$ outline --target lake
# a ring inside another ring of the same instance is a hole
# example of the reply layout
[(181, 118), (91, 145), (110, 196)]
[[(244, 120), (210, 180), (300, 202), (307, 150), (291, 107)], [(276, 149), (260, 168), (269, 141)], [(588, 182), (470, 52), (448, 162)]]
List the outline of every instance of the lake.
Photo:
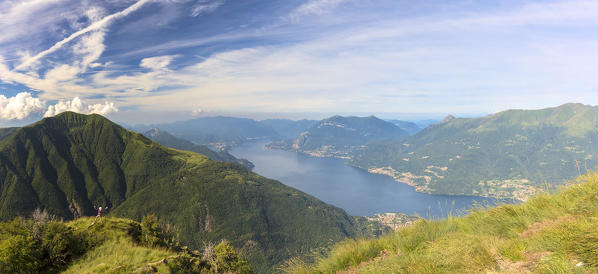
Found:
[(416, 192), (413, 187), (396, 181), (388, 176), (369, 173), (361, 169), (346, 165), (345, 160), (334, 158), (322, 158), (312, 157), (299, 153), (280, 150), (268, 149), (264, 146), (270, 141), (258, 141), (244, 143), (232, 149), (230, 153), (236, 157), (246, 159), (252, 162), (255, 166), (253, 171), (261, 175), (281, 182), (318, 198), (325, 202), (344, 209), (351, 215), (366, 216), (387, 212), (401, 212), (409, 214), (415, 214), (428, 218), (442, 218), (450, 214), (456, 215), (461, 214), (475, 204), (496, 204), (495, 200), (481, 197), (444, 195), (434, 195)]

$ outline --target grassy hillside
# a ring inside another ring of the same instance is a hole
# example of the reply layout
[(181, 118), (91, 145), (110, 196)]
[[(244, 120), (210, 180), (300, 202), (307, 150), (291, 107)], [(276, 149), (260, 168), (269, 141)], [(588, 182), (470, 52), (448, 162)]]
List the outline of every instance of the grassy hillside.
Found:
[(206, 156), (210, 159), (215, 161), (219, 161), (236, 163), (242, 165), (250, 170), (255, 166), (249, 161), (245, 159), (239, 159), (235, 157), (226, 151), (222, 150), (218, 151), (213, 151), (208, 147), (204, 145), (197, 145), (189, 141), (176, 137), (166, 132), (155, 128), (143, 133), (143, 135), (160, 144), (167, 147), (183, 150), (195, 152)]
[(557, 185), (585, 173), (598, 165), (598, 131), (596, 127), (598, 120), (598, 108), (579, 104), (568, 104), (558, 107), (539, 110), (509, 110), (485, 117), (473, 119), (450, 119), (428, 127), (415, 135), (400, 141), (388, 141), (371, 144), (352, 159), (351, 164), (374, 172), (393, 176), (396, 180), (411, 184), (419, 191), (440, 194), (461, 194), (525, 200), (546, 184)]
[(336, 246), (327, 257), (321, 258), (316, 265), (306, 265), (295, 259), (287, 269), (290, 273), (331, 273), (345, 271), (349, 273), (493, 273), (497, 272), (514, 273), (596, 273), (598, 269), (598, 181), (598, 174), (593, 173), (579, 178), (579, 184), (573, 184), (553, 195), (542, 194), (521, 205), (505, 205), (488, 209), (475, 209), (466, 217), (451, 217), (447, 220), (437, 221), (422, 220), (409, 227), (376, 239), (368, 240), (350, 240)]
[(109, 206), (112, 215), (140, 220), (147, 214), (153, 214), (178, 228), (182, 242), (197, 250), (207, 242), (217, 242), (224, 238), (229, 239), (235, 247), (243, 249), (256, 271), (271, 271), (273, 267), (289, 258), (328, 246), (347, 237), (354, 237), (361, 233), (363, 225), (340, 209), (326, 204), (306, 194), (253, 173), (236, 164), (212, 161), (200, 154), (166, 148), (136, 133), (128, 131), (101, 116), (64, 113), (18, 130), (0, 144), (0, 220), (8, 221), (17, 216), (29, 216), (34, 209), (43, 208), (53, 215), (68, 219), (95, 214), (94, 206)]
[(211, 245), (202, 252), (189, 250), (179, 245), (175, 235), (165, 226), (159, 223), (155, 217), (148, 216), (140, 223), (126, 219), (114, 218), (82, 218), (67, 222), (53, 220), (46, 212), (36, 211), (31, 219), (18, 218), (10, 222), (0, 223), (0, 272), (5, 273), (152, 273), (223, 273), (231, 271), (242, 273), (252, 273), (248, 265), (226, 240), (217, 245)]
[(334, 116), (323, 120), (313, 126), (295, 138), (273, 143), (268, 146), (271, 148), (294, 150), (309, 154), (313, 156), (338, 157), (346, 158), (362, 146), (371, 142), (389, 139), (400, 139), (408, 136), (408, 133), (392, 123), (384, 121), (373, 116), (365, 117), (350, 117)]

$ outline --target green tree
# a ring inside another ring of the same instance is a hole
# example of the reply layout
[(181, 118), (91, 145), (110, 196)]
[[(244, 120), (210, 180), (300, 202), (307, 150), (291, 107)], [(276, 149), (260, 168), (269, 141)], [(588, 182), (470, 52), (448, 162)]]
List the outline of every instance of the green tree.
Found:
[(222, 240), (214, 249), (214, 256), (215, 258), (213, 266), (216, 273), (227, 273), (231, 272), (236, 273), (252, 273), (252, 272), (247, 261), (242, 258), (238, 254), (232, 245), (226, 240)]

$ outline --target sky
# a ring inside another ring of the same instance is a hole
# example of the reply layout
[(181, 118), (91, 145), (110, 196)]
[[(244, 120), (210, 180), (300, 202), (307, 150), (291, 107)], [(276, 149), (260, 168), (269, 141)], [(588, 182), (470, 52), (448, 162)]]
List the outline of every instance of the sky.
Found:
[(27, 123), (68, 110), (84, 113), (100, 113), (126, 123), (153, 123), (220, 114), (267, 117), (313, 118), (314, 114), (396, 114), (416, 116), (453, 114), (470, 115), (491, 113), (514, 108), (533, 109), (556, 106), (569, 102), (598, 105), (598, 1), (526, 1), (460, 0), (450, 1), (370, 0), (1, 0), (0, 5), (0, 126)]

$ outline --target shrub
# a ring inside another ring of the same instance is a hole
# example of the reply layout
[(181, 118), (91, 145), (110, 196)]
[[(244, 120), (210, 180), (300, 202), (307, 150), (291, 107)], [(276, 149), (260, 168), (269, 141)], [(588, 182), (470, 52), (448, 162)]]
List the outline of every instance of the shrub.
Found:
[(222, 240), (214, 249), (214, 258), (215, 256), (213, 267), (215, 272), (220, 273), (226, 273), (230, 272), (241, 273), (250, 273), (252, 272), (247, 262), (240, 257), (235, 250), (227, 240)]
[(152, 247), (159, 246), (171, 249), (172, 250), (179, 251), (181, 248), (179, 242), (178, 237), (173, 226), (161, 224), (156, 216), (152, 214), (149, 214), (142, 218), (139, 239), (140, 243), (146, 246)]

